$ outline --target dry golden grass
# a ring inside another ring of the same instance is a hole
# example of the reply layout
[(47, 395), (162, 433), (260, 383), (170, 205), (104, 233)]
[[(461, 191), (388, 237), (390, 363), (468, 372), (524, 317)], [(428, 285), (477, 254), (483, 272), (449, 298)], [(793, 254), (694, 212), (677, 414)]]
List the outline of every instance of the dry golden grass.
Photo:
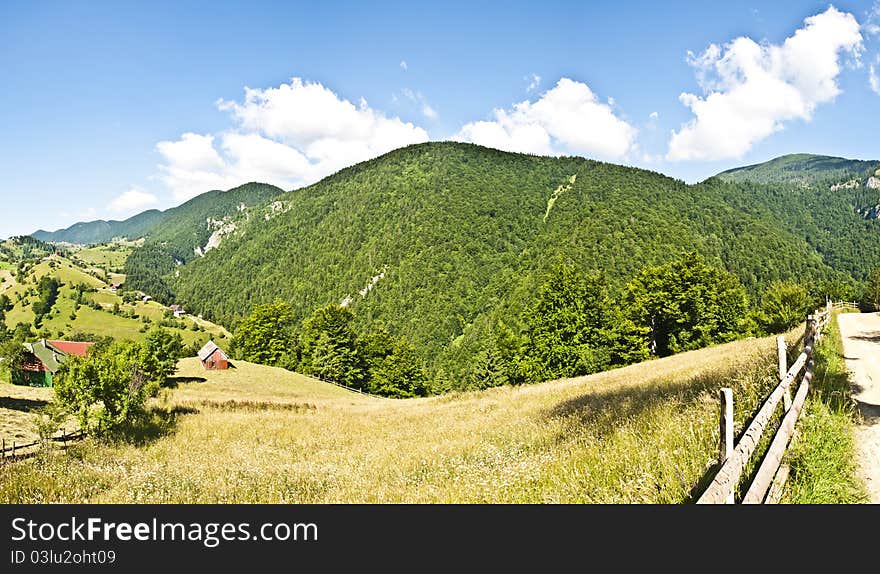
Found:
[(53, 400), (54, 396), (51, 388), (43, 388), (14, 385), (7, 383), (0, 383), (0, 439), (4, 439), (9, 448), (12, 441), (16, 441), (19, 445), (32, 442), (39, 438), (35, 424), (35, 412)]
[(733, 386), (740, 429), (775, 382), (775, 340), (769, 338), (741, 341), (577, 379), (412, 400), (396, 401), (365, 397), (285, 371), (241, 363), (228, 372), (206, 372), (192, 359), (181, 362), (180, 377), (204, 377), (206, 382), (184, 382), (160, 398), (154, 426), (135, 442), (99, 443), (90, 439), (72, 450), (0, 468), (0, 502), (286, 502), (291, 503), (376, 502), (405, 503), (428, 502), (473, 503), (539, 502), (672, 503), (688, 501), (717, 459), (717, 389)]

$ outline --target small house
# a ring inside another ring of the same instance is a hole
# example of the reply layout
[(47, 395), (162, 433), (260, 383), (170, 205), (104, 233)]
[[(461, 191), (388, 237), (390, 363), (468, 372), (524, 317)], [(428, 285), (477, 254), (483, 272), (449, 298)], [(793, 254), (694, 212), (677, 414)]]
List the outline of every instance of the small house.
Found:
[(143, 295), (142, 300), (145, 303), (153, 299), (152, 298), (152, 297), (148, 295)]
[(109, 288), (109, 290), (114, 292), (121, 288), (122, 284), (120, 283), (110, 283)]
[(174, 318), (179, 318), (185, 316), (187, 313), (180, 304), (173, 304), (168, 308), (172, 311)]
[(198, 353), (198, 357), (206, 370), (224, 370), (228, 369), (229, 364), (227, 355), (210, 339)]
[(64, 362), (71, 356), (85, 357), (88, 353), (89, 349), (94, 343), (88, 342), (73, 342), (42, 339), (34, 343), (23, 343), (25, 351), (21, 368), (16, 372), (12, 373), (12, 383), (22, 385), (48, 387), (53, 386), (53, 376)]

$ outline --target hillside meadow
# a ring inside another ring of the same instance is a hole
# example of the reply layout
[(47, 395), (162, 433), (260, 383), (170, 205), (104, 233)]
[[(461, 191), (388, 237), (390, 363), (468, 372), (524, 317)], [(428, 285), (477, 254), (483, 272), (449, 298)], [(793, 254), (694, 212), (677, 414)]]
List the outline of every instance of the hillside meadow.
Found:
[[(155, 324), (162, 321), (166, 307), (154, 301), (144, 302), (140, 300), (126, 304), (118, 293), (109, 290), (109, 284), (102, 279), (106, 270), (98, 268), (82, 269), (66, 258), (54, 256), (49, 260), (37, 263), (28, 272), (24, 283), (17, 283), (10, 273), (5, 289), (0, 289), (12, 301), (13, 306), (5, 315), (7, 327), (11, 329), (18, 323), (32, 324), (35, 316), (31, 306), (36, 299), (36, 285), (41, 278), (48, 275), (62, 282), (58, 297), (50, 314), (45, 317), (38, 332), (47, 332), (51, 337), (66, 338), (75, 333), (90, 333), (100, 336), (111, 336), (118, 339), (142, 340), (146, 331), (142, 318), (146, 317)], [(180, 334), (186, 345), (196, 341), (204, 342), (209, 336), (224, 345), (231, 335), (224, 327), (190, 315), (180, 320), (177, 327), (168, 327), (172, 332)], [(78, 256), (83, 259), (110, 261), (121, 265), (127, 252), (116, 250), (110, 245), (78, 251)], [(83, 304), (76, 310), (75, 289), (76, 284), (84, 284), (97, 290), (86, 294)], [(125, 275), (107, 273), (107, 281), (124, 281)], [(117, 303), (122, 311), (132, 313), (138, 317), (112, 313), (113, 305)], [(202, 327), (203, 331), (193, 330), (194, 323)], [(98, 304), (100, 309), (90, 308), (89, 303)]]
[(135, 433), (110, 443), (87, 439), (73, 447), (0, 468), (0, 502), (287, 503), (677, 503), (690, 501), (718, 457), (717, 396), (720, 386), (733, 386), (738, 433), (775, 382), (774, 338), (746, 340), (664, 358), (587, 377), (519, 387), (507, 387), (421, 399), (395, 400), (367, 397), (287, 371), (240, 362), (227, 372), (204, 372), (194, 358), (181, 361), (174, 385), (153, 402), (151, 420)]

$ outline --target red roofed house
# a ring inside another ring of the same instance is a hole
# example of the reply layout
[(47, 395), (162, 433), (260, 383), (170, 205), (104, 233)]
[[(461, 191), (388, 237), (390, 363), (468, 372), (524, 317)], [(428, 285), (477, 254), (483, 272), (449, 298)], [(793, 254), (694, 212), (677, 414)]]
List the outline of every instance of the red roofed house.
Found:
[(40, 386), (51, 387), (53, 383), (52, 378), (64, 362), (71, 356), (85, 357), (93, 343), (89, 342), (72, 342), (42, 339), (34, 343), (24, 343), (25, 352), (21, 370), (12, 374), (12, 382), (19, 385)]
[(206, 370), (227, 370), (229, 365), (227, 355), (210, 339), (197, 354), (203, 366)]

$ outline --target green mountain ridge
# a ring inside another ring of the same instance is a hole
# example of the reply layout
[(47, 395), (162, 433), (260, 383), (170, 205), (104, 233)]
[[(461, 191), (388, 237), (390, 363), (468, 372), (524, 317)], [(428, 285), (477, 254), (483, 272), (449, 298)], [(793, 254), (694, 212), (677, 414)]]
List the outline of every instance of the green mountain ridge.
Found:
[(53, 232), (40, 230), (30, 235), (44, 242), (67, 243), (83, 245), (105, 243), (117, 238), (133, 240), (155, 235), (180, 246), (191, 243), (186, 259), (193, 255), (192, 250), (196, 245), (204, 245), (212, 233), (208, 219), (219, 221), (229, 217), (242, 208), (254, 206), (282, 193), (282, 189), (266, 184), (251, 182), (226, 191), (214, 190), (199, 195), (178, 206), (163, 211), (149, 210), (122, 221), (97, 221), (77, 223), (70, 227)]
[(880, 161), (854, 160), (836, 157), (810, 154), (789, 154), (758, 164), (736, 168), (722, 172), (717, 177), (729, 182), (746, 182), (772, 184), (790, 184), (813, 185), (827, 182), (842, 183), (852, 178), (868, 178), (880, 165)]
[(67, 243), (85, 245), (109, 242), (115, 238), (139, 239), (148, 233), (164, 216), (163, 212), (156, 210), (148, 210), (121, 221), (112, 220), (108, 221), (102, 220), (76, 223), (70, 227), (50, 232), (41, 229), (30, 235), (35, 238), (45, 242)]
[[(324, 304), (346, 302), (356, 313), (356, 326), (363, 331), (380, 326), (413, 342), (434, 371), (461, 375), (488, 341), (500, 321), (518, 331), (518, 317), (532, 305), (544, 271), (559, 257), (586, 269), (601, 269), (616, 292), (644, 266), (664, 263), (693, 250), (737, 276), (755, 301), (771, 281), (790, 279), (816, 285), (823, 281), (864, 279), (880, 252), (880, 237), (873, 223), (854, 213), (866, 190), (830, 191), (809, 183), (763, 185), (746, 180), (749, 173), (767, 176), (756, 169), (691, 185), (658, 173), (575, 157), (550, 158), (503, 152), (466, 143), (428, 143), (406, 147), (343, 170), (311, 186), (286, 193), (228, 218), (228, 231), (218, 247), (200, 257), (192, 252), (205, 239), (157, 231), (127, 260), (128, 285), (180, 303), (232, 328), (257, 304), (279, 299), (289, 302), (300, 320)], [(814, 175), (840, 165), (807, 162)]]

